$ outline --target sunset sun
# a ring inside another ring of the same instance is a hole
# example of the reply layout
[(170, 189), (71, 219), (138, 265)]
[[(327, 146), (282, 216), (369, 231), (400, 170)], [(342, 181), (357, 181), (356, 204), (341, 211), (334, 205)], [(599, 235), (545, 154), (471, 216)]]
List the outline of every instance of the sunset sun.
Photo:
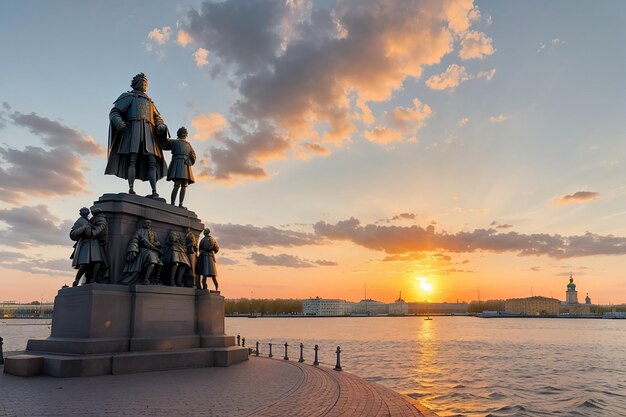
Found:
[(428, 282), (429, 281), (425, 278), (420, 278), (416, 278), (417, 282), (418, 280), (418, 285), (419, 289), (425, 293), (429, 293), (432, 292), (433, 288), (432, 284)]

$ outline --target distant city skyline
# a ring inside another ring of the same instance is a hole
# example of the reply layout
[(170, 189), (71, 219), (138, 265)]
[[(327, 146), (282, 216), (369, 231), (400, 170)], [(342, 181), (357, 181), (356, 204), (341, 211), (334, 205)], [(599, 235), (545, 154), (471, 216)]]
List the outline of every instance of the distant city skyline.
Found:
[[(0, 89), (0, 298), (21, 301), (52, 300), (63, 283), (72, 284), (70, 228), (82, 206), (90, 206), (101, 194), (127, 191), (126, 181), (103, 174), (106, 161), (108, 114), (113, 102), (139, 71), (148, 75), (150, 94), (172, 133), (184, 125), (199, 158), (194, 168), (197, 182), (188, 188), (185, 204), (209, 226), (222, 248), (217, 257), (222, 295), (228, 297), (288, 298), (333, 297), (360, 299), (366, 282), (369, 297), (391, 303), (401, 290), (405, 299), (447, 301), (480, 299), (504, 299), (539, 294), (561, 298), (571, 272), (582, 294), (589, 293), (595, 305), (626, 302), (626, 132), (624, 103), (626, 55), (621, 52), (626, 4), (614, 0), (591, 5), (584, 1), (514, 2), (407, 0), (326, 0), (321, 2), (273, 0), (111, 2), (61, 0), (51, 3), (28, 1), (0, 3), (0, 53), (4, 58)], [(159, 180), (158, 193), (168, 196), (173, 183)], [(148, 184), (136, 185), (139, 194), (149, 194)]]

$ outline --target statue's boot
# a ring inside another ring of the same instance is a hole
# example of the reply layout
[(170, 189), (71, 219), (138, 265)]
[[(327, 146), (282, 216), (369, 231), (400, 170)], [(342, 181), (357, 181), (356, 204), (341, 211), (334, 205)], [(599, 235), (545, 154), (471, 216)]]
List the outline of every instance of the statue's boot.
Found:
[(184, 268), (181, 263), (181, 265), (178, 266), (176, 275), (176, 285), (182, 288), (183, 284), (182, 280), (184, 272)]
[(208, 289), (207, 282), (207, 278), (208, 277), (204, 276), (202, 282), (203, 289)]
[(175, 280), (177, 269), (177, 265), (176, 263), (172, 265), (170, 275), (170, 280), (169, 285), (172, 286), (176, 286)]
[(128, 168), (128, 178), (129, 190), (129, 194), (136, 194), (134, 190), (135, 172), (135, 161), (134, 161), (131, 156), (131, 163)]
[(144, 278), (142, 282), (143, 285), (149, 285), (150, 283), (150, 277), (152, 274), (154, 267), (155, 266), (151, 264), (146, 267), (146, 272)]
[(187, 208), (183, 206), (183, 202), (185, 197), (186, 192), (186, 188), (184, 185), (180, 190), (179, 203), (179, 207), (182, 208)]
[(174, 205), (175, 205), (175, 203), (178, 192), (179, 187), (178, 187), (175, 185), (172, 191), (171, 196), (171, 204)]
[(215, 288), (216, 291), (218, 291), (218, 282), (215, 276), (212, 277), (212, 278)]
[(150, 185), (151, 185), (152, 193), (151, 197), (155, 198), (159, 196), (156, 190), (156, 184), (157, 180), (156, 175), (156, 167), (150, 167), (149, 170), (148, 174)]

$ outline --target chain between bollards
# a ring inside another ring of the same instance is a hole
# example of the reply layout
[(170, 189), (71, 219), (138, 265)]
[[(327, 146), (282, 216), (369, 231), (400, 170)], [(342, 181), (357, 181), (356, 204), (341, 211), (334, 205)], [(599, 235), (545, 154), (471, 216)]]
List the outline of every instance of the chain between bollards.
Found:
[(288, 347), (288, 343), (286, 341), (284, 344), (285, 352), (285, 354), (283, 359), (285, 360), (289, 360), (288, 354), (287, 351)]
[(4, 338), (0, 337), (0, 365), (3, 364), (4, 364), (3, 349), (3, 339)]
[(300, 343), (300, 357), (298, 361), (299, 363), (303, 363), (304, 361), (303, 354), (303, 350), (304, 346), (303, 343)]
[(259, 354), (259, 343), (257, 340), (256, 345), (255, 357), (256, 355), (258, 358)]
[(317, 344), (314, 347), (314, 352), (315, 352), (314, 356), (314, 360), (313, 364), (314, 366), (318, 366), (319, 365), (318, 356), (318, 352), (319, 348)]
[(272, 358), (273, 357), (272, 350), (272, 343), (269, 343), (269, 353), (268, 357)]
[(332, 368), (336, 371), (342, 371), (342, 369), (340, 361), (340, 357), (341, 351), (340, 346), (337, 346), (336, 352), (337, 358), (336, 364), (334, 368)]

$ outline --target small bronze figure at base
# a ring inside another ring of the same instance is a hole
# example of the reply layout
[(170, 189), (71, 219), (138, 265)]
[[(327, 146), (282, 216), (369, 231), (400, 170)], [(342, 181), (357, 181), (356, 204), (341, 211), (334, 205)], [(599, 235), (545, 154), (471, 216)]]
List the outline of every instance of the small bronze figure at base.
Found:
[(167, 181), (174, 181), (174, 187), (171, 196), (171, 204), (175, 205), (177, 195), (180, 189), (179, 203), (179, 207), (184, 208), (183, 203), (185, 197), (187, 185), (195, 183), (195, 179), (191, 167), (195, 163), (196, 157), (195, 151), (191, 145), (187, 140), (188, 132), (184, 126), (177, 130), (177, 139), (169, 141), (171, 147), (172, 157), (167, 175)]
[(131, 285), (136, 283), (140, 278), (141, 272), (145, 270), (141, 283), (145, 285), (152, 284), (156, 285), (160, 283), (160, 272), (163, 264), (160, 258), (162, 252), (160, 243), (155, 232), (151, 227), (151, 220), (144, 219), (142, 223), (142, 227), (137, 230), (129, 242), (127, 251), (126, 264), (123, 270), (123, 277), (122, 284)]
[(77, 286), (84, 274), (86, 276), (85, 284), (101, 281), (103, 276), (107, 274), (108, 268), (107, 263), (106, 244), (107, 222), (102, 214), (102, 210), (98, 208), (94, 208), (91, 212), (93, 216), (90, 220), (88, 219), (89, 209), (82, 207), (79, 212), (81, 216), (75, 223), (70, 232), (70, 238), (78, 242), (74, 246), (74, 251), (70, 257), (73, 260), (72, 267), (78, 270), (72, 286)]
[(185, 243), (186, 251), (190, 266), (187, 272), (186, 281), (186, 286), (193, 287), (200, 284), (196, 269), (198, 254), (198, 242), (197, 238), (195, 234), (190, 228), (186, 228)]
[(199, 245), (199, 255), (197, 269), (198, 274), (202, 276), (202, 288), (200, 288), (200, 284), (198, 281), (198, 289), (208, 289), (207, 284), (207, 276), (211, 277), (215, 286), (216, 291), (218, 290), (217, 271), (215, 258), (215, 254), (220, 250), (216, 240), (210, 235), (210, 230), (206, 227), (204, 230), (204, 236)]
[(182, 278), (186, 269), (190, 267), (190, 263), (186, 253), (186, 248), (179, 232), (172, 230), (168, 236), (167, 246), (163, 257), (163, 261), (165, 264), (170, 266), (170, 277), (169, 286), (183, 286)]

